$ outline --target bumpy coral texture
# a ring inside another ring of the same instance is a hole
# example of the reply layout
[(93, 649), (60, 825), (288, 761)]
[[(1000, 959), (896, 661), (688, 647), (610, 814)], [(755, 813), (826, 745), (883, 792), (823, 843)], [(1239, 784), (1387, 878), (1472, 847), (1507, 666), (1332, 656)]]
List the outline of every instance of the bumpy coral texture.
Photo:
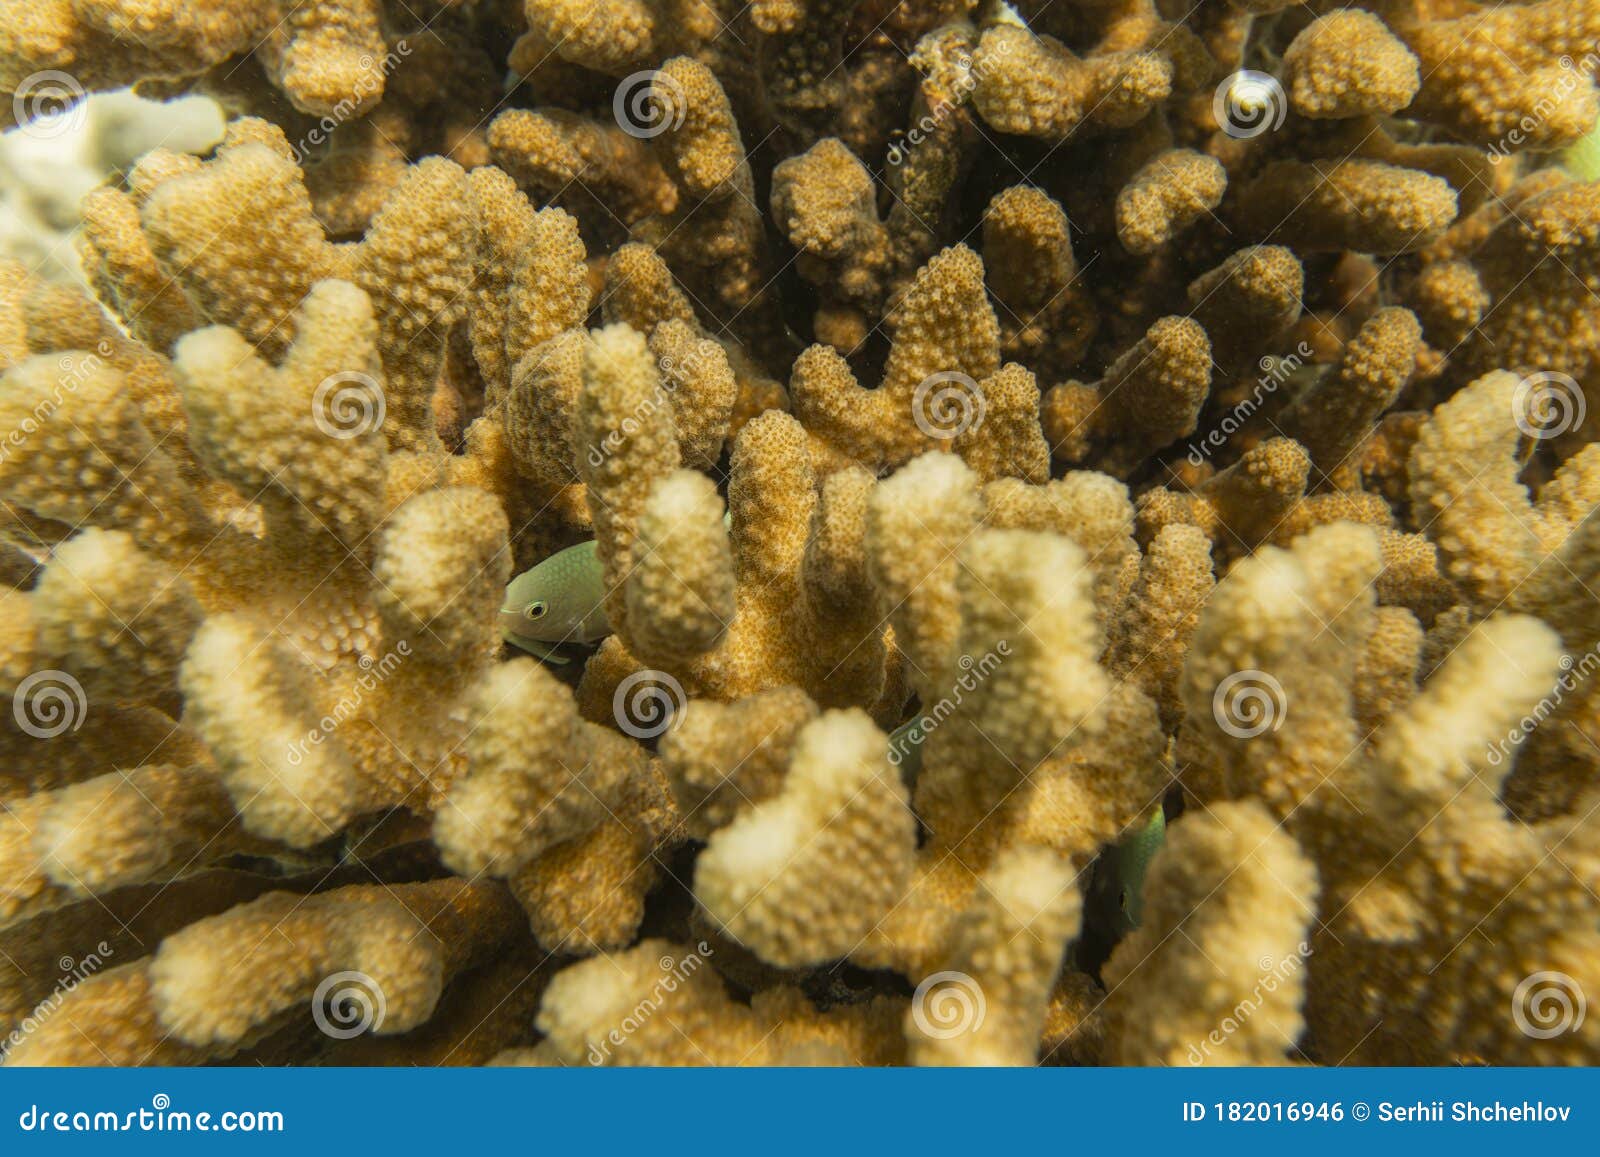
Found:
[[(204, 156), (151, 147), (83, 199), (73, 226), (84, 285), (0, 255), (0, 692), (0, 1051), (10, 1064), (1020, 1065), (1600, 1064), (1600, 905), (1600, 197), (1573, 150), (1596, 126), (1594, 3), (1295, 5), (804, 0), (433, 0), (0, 0), (0, 107), (17, 133), (53, 131), (38, 85), (210, 94), (227, 114), (226, 136)], [(512, 575), (592, 539), (593, 632), (522, 655), (532, 608), (503, 603)]]

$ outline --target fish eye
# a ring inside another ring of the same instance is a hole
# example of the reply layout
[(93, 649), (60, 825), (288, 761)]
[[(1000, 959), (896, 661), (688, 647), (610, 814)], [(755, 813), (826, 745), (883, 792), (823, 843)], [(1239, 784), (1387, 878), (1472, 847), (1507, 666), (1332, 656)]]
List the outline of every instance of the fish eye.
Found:
[(548, 608), (546, 603), (542, 601), (534, 601), (527, 606), (524, 611), (524, 616), (530, 620), (537, 620), (542, 618), (546, 613)]

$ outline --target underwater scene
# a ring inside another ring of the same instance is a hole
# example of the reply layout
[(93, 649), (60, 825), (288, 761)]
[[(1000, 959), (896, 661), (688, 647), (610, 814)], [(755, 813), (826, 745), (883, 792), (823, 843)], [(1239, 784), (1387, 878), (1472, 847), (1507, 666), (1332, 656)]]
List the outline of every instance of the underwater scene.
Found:
[(13, 1066), (1582, 1066), (1599, 1064), (1600, 776), (1600, 0), (302, 0), (0, 0), (0, 694), (0, 1062)]

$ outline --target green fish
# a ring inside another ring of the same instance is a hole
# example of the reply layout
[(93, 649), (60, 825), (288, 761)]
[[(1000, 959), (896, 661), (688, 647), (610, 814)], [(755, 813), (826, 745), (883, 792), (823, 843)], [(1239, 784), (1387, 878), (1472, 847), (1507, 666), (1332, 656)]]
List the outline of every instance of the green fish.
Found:
[(906, 782), (914, 784), (922, 766), (922, 743), (927, 734), (921, 727), (922, 717), (914, 717), (897, 727), (889, 736), (889, 761), (900, 770)]
[[(548, 557), (516, 577), (507, 586), (501, 609), (501, 637), (508, 643), (549, 663), (563, 664), (569, 661), (554, 648), (564, 643), (593, 644), (612, 633), (603, 605), (606, 592), (596, 540), (587, 540)], [(917, 717), (899, 726), (890, 736), (890, 759), (912, 783), (921, 767), (921, 743), (924, 736)]]
[(1120, 932), (1126, 933), (1140, 926), (1144, 907), (1144, 884), (1149, 865), (1164, 843), (1166, 825), (1163, 810), (1158, 806), (1152, 817), (1143, 827), (1123, 839), (1112, 851), (1111, 858), (1116, 885)]
[(1581, 181), (1591, 181), (1600, 179), (1600, 122), (1585, 136), (1560, 153), (1561, 166), (1574, 178)]
[(562, 643), (594, 644), (612, 632), (602, 604), (606, 593), (596, 542), (592, 539), (557, 552), (513, 579), (506, 589), (500, 615), (503, 640), (550, 663), (568, 662), (554, 648)]

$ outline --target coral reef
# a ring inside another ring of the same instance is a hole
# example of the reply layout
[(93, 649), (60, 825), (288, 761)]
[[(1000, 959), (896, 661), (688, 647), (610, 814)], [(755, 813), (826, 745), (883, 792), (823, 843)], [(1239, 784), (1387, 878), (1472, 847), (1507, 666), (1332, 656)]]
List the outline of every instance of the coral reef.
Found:
[[(1600, 845), (1600, 183), (1594, 177), (1600, 11), (1590, 0), (1292, 8), (1270, 0), (1174, 5), (540, 0), (0, 0), (0, 84), (7, 123), (23, 220), (0, 255), (0, 754), (0, 1054), (11, 1064), (990, 1065), (1599, 1064)], [(513, 577), (580, 543), (586, 601), (533, 629), (550, 603), (506, 592)], [(212, 100), (221, 134), (160, 138), (146, 102)], [(96, 121), (58, 154), (36, 148), (93, 108)]]

